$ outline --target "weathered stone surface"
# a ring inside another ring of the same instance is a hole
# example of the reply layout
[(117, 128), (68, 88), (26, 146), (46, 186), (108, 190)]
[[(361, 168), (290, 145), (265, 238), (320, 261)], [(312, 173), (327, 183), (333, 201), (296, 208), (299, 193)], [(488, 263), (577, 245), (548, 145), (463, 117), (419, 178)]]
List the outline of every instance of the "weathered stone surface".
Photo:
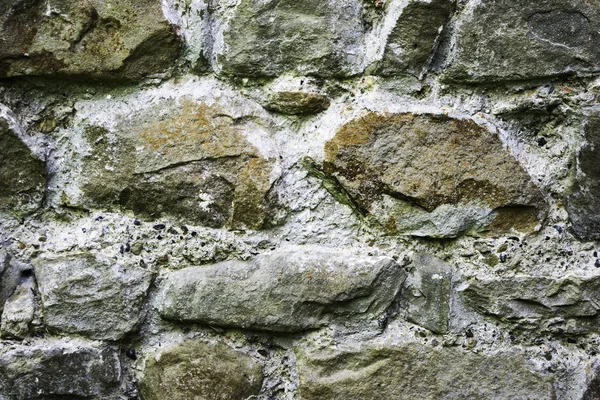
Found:
[(326, 77), (339, 76), (349, 76), (360, 72), (360, 66), (364, 29), (361, 16), (362, 5), (360, 1), (333, 0), (325, 2), (314, 0), (299, 2), (293, 0), (273, 1), (242, 0), (238, 3), (231, 15), (226, 17), (221, 46), (216, 50), (216, 60), (219, 68), (224, 74), (251, 77), (276, 76), (286, 72)]
[(405, 277), (404, 270), (389, 257), (361, 256), (326, 248), (307, 246), (280, 249), (267, 255), (258, 256), (251, 262), (230, 261), (208, 266), (187, 268), (166, 274), (158, 298), (159, 311), (164, 319), (206, 323), (219, 326), (248, 328), (275, 331), (300, 331), (323, 326), (337, 317), (348, 320), (359, 318), (378, 318), (393, 301)]
[(330, 101), (328, 97), (322, 94), (298, 91), (281, 91), (273, 94), (263, 106), (268, 110), (290, 115), (305, 115), (316, 114), (326, 110), (330, 105)]
[(176, 60), (180, 51), (180, 42), (163, 15), (160, 2), (153, 0), (117, 0), (109, 3), (98, 0), (71, 1), (59, 0), (50, 3), (40, 0), (6, 0), (0, 6), (0, 13), (3, 17), (0, 26), (0, 77), (9, 77), (25, 75), (74, 75), (104, 78), (138, 79), (149, 74), (163, 72)]
[(81, 341), (69, 340), (71, 341), (52, 342), (44, 346), (40, 345), (28, 346), (4, 346), (0, 352), (0, 398), (20, 400), (35, 399), (60, 399), (69, 400), (95, 398), (106, 398), (118, 386), (120, 378), (120, 364), (117, 354), (113, 349), (96, 347)]
[(600, 157), (597, 150), (600, 145), (600, 110), (590, 110), (584, 125), (584, 138), (586, 142), (579, 151), (577, 158), (575, 183), (571, 194), (568, 198), (567, 207), (573, 231), (579, 239), (590, 240), (600, 239)]
[(548, 332), (575, 334), (583, 334), (593, 331), (598, 331), (600, 312), (597, 305), (600, 300), (600, 280), (597, 276), (593, 277), (580, 277), (570, 275), (560, 279), (522, 275), (509, 278), (493, 279), (483, 279), (473, 278), (459, 287), (457, 292), (467, 306), (480, 313), (511, 325), (513, 329), (534, 330)]
[(19, 261), (10, 254), (0, 249), (0, 313), (1, 315), (5, 303), (14, 292), (23, 278), (31, 273), (32, 267), (29, 265)]
[(142, 218), (152, 219), (165, 215), (177, 217), (189, 223), (212, 227), (261, 228), (268, 212), (266, 197), (275, 179), (274, 164), (278, 161), (270, 155), (266, 156), (250, 141), (249, 136), (254, 135), (261, 143), (270, 141), (267, 134), (260, 125), (247, 118), (235, 118), (219, 107), (182, 98), (180, 103), (167, 100), (145, 110), (133, 119), (123, 118), (113, 131), (99, 126), (89, 125), (84, 127), (84, 134), (91, 147), (91, 153), (84, 160), (84, 172), (82, 189), (87, 198), (81, 204), (86, 207), (120, 206), (132, 210)]
[(410, 321), (436, 333), (443, 333), (447, 331), (450, 308), (452, 269), (450, 265), (439, 259), (420, 252), (413, 257), (411, 268), (400, 297), (400, 303), (403, 309), (403, 317)]
[(53, 259), (36, 259), (35, 270), (44, 311), (44, 321), (48, 329), (56, 332), (81, 334), (94, 339), (116, 340), (121, 338), (138, 324), (140, 309), (144, 301), (152, 279), (152, 272), (129, 265), (114, 264), (89, 253), (82, 253), (58, 257)]
[(453, 237), (463, 234), (495, 234), (513, 229), (528, 232), (536, 226), (543, 197), (521, 165), (504, 148), (497, 136), (472, 121), (455, 119), (441, 115), (425, 114), (421, 115), (407, 114), (370, 113), (344, 125), (326, 145), (324, 171), (337, 179), (343, 190), (349, 194), (352, 205), (358, 212), (372, 214), (390, 233), (420, 236)]
[(489, 355), (481, 355), (450, 348), (427, 348), (418, 344), (396, 344), (375, 342), (352, 346), (348, 345), (336, 348), (308, 349), (297, 348), (296, 352), (300, 381), (299, 393), (302, 399), (405, 399), (486, 399), (491, 397), (500, 399), (541, 400), (555, 399), (552, 378), (535, 371), (519, 353), (507, 351)]
[(463, 12), (456, 29), (455, 53), (451, 58), (451, 64), (446, 74), (448, 79), (475, 82), (483, 82), (528, 79), (532, 78), (568, 74), (584, 74), (600, 70), (600, 53), (597, 48), (597, 44), (600, 39), (600, 8), (597, 2), (582, 0), (563, 1), (555, 0), (530, 1), (526, 0), (484, 0), (476, 2), (471, 2)]
[(30, 276), (24, 278), (12, 295), (7, 300), (1, 313), (0, 336), (4, 338), (9, 338), (24, 339), (29, 333), (30, 329), (30, 325), (34, 318), (36, 302), (35, 298), (36, 288), (34, 277)]
[(597, 358), (595, 361), (586, 366), (586, 370), (588, 373), (586, 385), (585, 390), (580, 400), (596, 400), (600, 398), (600, 362)]
[(171, 399), (176, 400), (201, 399), (230, 400), (245, 399), (253, 395), (257, 395), (261, 388), (263, 380), (262, 368), (257, 362), (244, 353), (234, 350), (222, 342), (209, 342), (202, 339), (196, 339), (166, 348), (148, 356), (142, 376), (139, 382), (140, 390), (145, 400)]
[(0, 212), (10, 212), (19, 216), (29, 213), (40, 207), (43, 200), (46, 184), (46, 171), (44, 162), (34, 155), (25, 143), (21, 140), (8, 117), (4, 114), (5, 108), (0, 104)]
[[(390, 76), (402, 73), (408, 73), (420, 77), (428, 66), (436, 50), (441, 33), (451, 14), (454, 3), (450, 0), (410, 0), (402, 9), (398, 15), (388, 10), (391, 18), (396, 17), (395, 22), (388, 35), (381, 59), (377, 62), (376, 75)], [(382, 29), (386, 29), (385, 22)]]

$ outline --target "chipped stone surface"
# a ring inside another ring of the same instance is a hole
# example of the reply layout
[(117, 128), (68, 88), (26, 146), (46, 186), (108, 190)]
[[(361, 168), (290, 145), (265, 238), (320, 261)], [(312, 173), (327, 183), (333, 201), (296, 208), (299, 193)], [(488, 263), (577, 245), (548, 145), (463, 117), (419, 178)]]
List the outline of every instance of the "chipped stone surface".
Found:
[(525, 171), (503, 146), (495, 135), (471, 121), (454, 119), (440, 115), (389, 114), (369, 113), (344, 125), (325, 146), (324, 171), (336, 178), (360, 211), (372, 214), (390, 233), (420, 236), (453, 237), (463, 234), (500, 233), (513, 229), (526, 232), (532, 231), (537, 223), (541, 194)]
[(486, 398), (492, 393), (496, 398), (527, 399), (556, 399), (552, 377), (538, 371), (520, 356), (512, 352), (503, 352), (488, 356), (480, 355), (455, 349), (426, 349), (417, 343), (399, 343), (374, 341), (355, 346), (350, 345), (337, 348), (322, 348), (316, 347), (298, 348), (296, 352), (299, 366), (300, 384), (300, 396), (304, 399), (347, 399), (351, 398), (370, 399), (393, 398), (449, 399)]
[(259, 393), (263, 382), (263, 377), (261, 366), (249, 356), (228, 346), (221, 342), (212, 343), (202, 339), (193, 339), (161, 350), (148, 356), (140, 383), (141, 392), (145, 399), (150, 400), (167, 398), (177, 400), (208, 398), (223, 400), (244, 399)]
[(180, 41), (162, 14), (160, 2), (152, 0), (118, 0), (110, 3), (94, 0), (77, 2), (61, 1), (46, 2), (39, 0), (6, 0), (0, 7), (0, 13), (3, 17), (0, 26), (0, 41), (4, 44), (0, 50), (0, 77), (10, 77), (26, 75), (62, 75), (101, 78), (139, 79), (150, 74), (164, 72), (177, 59), (180, 49)]
[(258, 257), (252, 263), (232, 262), (221, 263), (213, 266), (192, 267), (167, 274), (161, 287), (158, 303), (160, 315), (169, 320), (207, 323), (211, 325), (290, 332), (306, 330), (323, 326), (336, 318), (378, 318), (392, 302), (404, 278), (404, 271), (393, 259), (385, 257), (370, 257), (349, 254), (332, 249), (308, 247), (285, 248), (270, 254)]
[(34, 211), (41, 206), (46, 186), (46, 169), (43, 161), (32, 152), (19, 136), (18, 127), (15, 120), (11, 117), (7, 108), (0, 104), (0, 212), (11, 212), (19, 216)]
[(30, 276), (23, 279), (11, 296), (5, 302), (3, 311), (1, 315), (0, 333), (0, 337), (22, 339), (28, 335), (35, 315), (36, 300), (35, 295), (37, 293), (34, 278)]
[(119, 359), (114, 349), (78, 340), (65, 340), (61, 341), (53, 341), (45, 345), (41, 344), (23, 345), (4, 345), (0, 351), (0, 397), (10, 399), (22, 400), (26, 399), (77, 398), (108, 398), (118, 385), (121, 373)]
[(82, 253), (57, 257), (53, 259), (38, 259), (35, 263), (35, 270), (44, 310), (44, 320), (47, 327), (55, 332), (80, 334), (95, 339), (118, 340), (135, 328), (139, 321), (139, 314), (152, 278), (152, 273), (136, 266), (113, 263), (108, 260), (103, 260), (101, 256), (88, 253)]
[(471, 1), (463, 11), (457, 24), (453, 55), (450, 67), (446, 73), (448, 79), (472, 82), (486, 82), (516, 80), (571, 74), (587, 74), (600, 71), (600, 56), (596, 44), (600, 38), (600, 8), (597, 3), (583, 0), (573, 0), (566, 3), (561, 0), (528, 1), (498, 0)]

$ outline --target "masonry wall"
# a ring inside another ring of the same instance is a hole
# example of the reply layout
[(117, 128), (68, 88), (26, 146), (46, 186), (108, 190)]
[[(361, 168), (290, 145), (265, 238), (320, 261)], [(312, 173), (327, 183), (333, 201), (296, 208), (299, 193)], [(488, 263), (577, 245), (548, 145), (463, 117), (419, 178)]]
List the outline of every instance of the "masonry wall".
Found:
[(0, 8), (0, 399), (550, 399), (591, 400), (600, 398), (600, 155), (600, 4), (595, 0), (162, 0), (2, 0)]

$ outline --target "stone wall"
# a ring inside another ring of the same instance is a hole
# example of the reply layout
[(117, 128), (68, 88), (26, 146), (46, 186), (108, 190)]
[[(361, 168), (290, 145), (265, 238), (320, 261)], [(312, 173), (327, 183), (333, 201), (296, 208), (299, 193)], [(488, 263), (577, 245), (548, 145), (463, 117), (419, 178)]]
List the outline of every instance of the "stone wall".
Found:
[(2, 0), (0, 8), (0, 399), (546, 399), (591, 400), (600, 398), (600, 52), (600, 3), (595, 0), (194, 0)]

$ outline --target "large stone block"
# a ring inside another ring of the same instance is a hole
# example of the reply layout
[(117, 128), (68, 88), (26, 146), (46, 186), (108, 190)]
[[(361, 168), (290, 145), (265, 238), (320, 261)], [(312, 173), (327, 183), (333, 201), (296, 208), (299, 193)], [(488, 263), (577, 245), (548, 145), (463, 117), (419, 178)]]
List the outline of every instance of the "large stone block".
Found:
[(300, 2), (293, 0), (271, 0), (267, 1), (243, 0), (236, 4), (234, 9), (223, 18), (222, 44), (216, 47), (216, 60), (218, 67), (224, 74), (250, 77), (277, 76), (285, 72), (326, 77), (341, 77), (361, 73), (364, 28), (361, 15), (362, 2), (358, 0), (329, 0), (325, 1), (309, 0)]
[(44, 162), (37, 157), (21, 139), (18, 134), (14, 119), (8, 115), (8, 110), (0, 104), (0, 212), (6, 212), (21, 216), (35, 210), (41, 206), (44, 197), (46, 186), (46, 170)]
[(212, 343), (202, 339), (193, 339), (174, 346), (170, 346), (150, 355), (146, 359), (142, 377), (139, 382), (140, 390), (145, 400), (156, 400), (167, 399), (178, 400), (199, 399), (232, 400), (245, 399), (258, 394), (262, 386), (263, 379), (262, 368), (256, 361), (249, 356), (228, 346), (221, 342)]
[(4, 345), (0, 352), (0, 398), (19, 400), (40, 399), (88, 399), (107, 398), (118, 386), (121, 375), (119, 358), (115, 350), (109, 347), (101, 347), (77, 340), (50, 342), (45, 345), (17, 346)]
[(258, 256), (251, 262), (229, 261), (208, 266), (192, 267), (167, 273), (161, 285), (157, 301), (160, 314), (163, 318), (176, 321), (199, 322), (220, 326), (279, 331), (300, 331), (320, 327), (334, 320), (374, 319), (380, 317), (394, 299), (405, 277), (404, 270), (391, 257), (359, 256), (348, 252), (316, 247), (292, 247), (280, 249), (270, 254)]
[(589, 110), (584, 123), (584, 138), (585, 142), (578, 152), (576, 160), (575, 182), (568, 198), (567, 205), (573, 233), (579, 238), (586, 240), (595, 240), (600, 239), (600, 156), (597, 149), (600, 148), (600, 110)]
[(472, 278), (457, 287), (457, 294), (468, 308), (510, 325), (512, 329), (535, 330), (546, 332), (574, 334), (584, 334), (598, 331), (600, 316), (597, 305), (600, 300), (600, 281), (599, 277), (580, 277), (570, 275), (559, 279), (526, 275), (518, 275), (511, 278)]
[(525, 170), (504, 147), (497, 135), (469, 120), (454, 119), (443, 115), (420, 114), (369, 113), (344, 125), (325, 146), (324, 172), (334, 177), (340, 185), (337, 190), (349, 195), (349, 203), (360, 213), (373, 215), (382, 226), (391, 233), (419, 236), (454, 237), (463, 234), (496, 234), (513, 230), (531, 232), (538, 223), (538, 215), (542, 208), (542, 196)]
[(176, 60), (180, 51), (180, 42), (163, 15), (160, 0), (119, 0), (108, 2), (97, 0), (85, 0), (79, 1), (57, 0), (50, 3), (40, 0), (4, 0), (0, 6), (0, 44), (0, 77), (9, 77), (25, 75), (73, 75), (100, 78), (138, 79), (149, 74), (163, 72)]
[(299, 391), (301, 399), (326, 399), (337, 400), (354, 399), (375, 400), (388, 398), (393, 399), (494, 399), (546, 400), (556, 398), (553, 386), (553, 378), (537, 371), (519, 354), (510, 350), (487, 355), (472, 353), (450, 348), (430, 348), (417, 344), (395, 344), (391, 341), (383, 342), (374, 341), (355, 345), (344, 345), (326, 348), (296, 348), (300, 382)]
[[(277, 177), (278, 159), (274, 145), (262, 122), (252, 114), (245, 114), (244, 105), (236, 110), (183, 97), (179, 99), (164, 99), (150, 106), (143, 105), (140, 110), (124, 112), (115, 118), (117, 122), (105, 121), (94, 123), (84, 120), (76, 127), (82, 131), (83, 140), (89, 145), (89, 153), (82, 157), (79, 153), (73, 156), (81, 159), (81, 172), (73, 179), (78, 187), (74, 192), (80, 197), (67, 200), (70, 204), (86, 208), (132, 209), (137, 216), (146, 219), (155, 219), (165, 215), (173, 217), (190, 224), (207, 226), (258, 229), (262, 227), (268, 214), (268, 194)], [(56, 179), (65, 179), (61, 170), (72, 168), (59, 164)], [(232, 99), (231, 103), (238, 104), (239, 99)]]
[(574, 0), (566, 2), (562, 0), (543, 0), (539, 1), (519, 0), (483, 0), (470, 2), (462, 12), (456, 26), (454, 51), (445, 77), (451, 80), (474, 82), (484, 82), (518, 80), (569, 74), (585, 74), (600, 71), (600, 54), (597, 44), (600, 39), (600, 7), (596, 1)]
[(82, 253), (63, 256), (52, 259), (36, 259), (35, 270), (44, 311), (44, 321), (47, 328), (54, 332), (80, 334), (94, 339), (117, 340), (135, 328), (139, 321), (139, 314), (152, 280), (152, 272), (130, 265), (119, 265), (89, 253)]

